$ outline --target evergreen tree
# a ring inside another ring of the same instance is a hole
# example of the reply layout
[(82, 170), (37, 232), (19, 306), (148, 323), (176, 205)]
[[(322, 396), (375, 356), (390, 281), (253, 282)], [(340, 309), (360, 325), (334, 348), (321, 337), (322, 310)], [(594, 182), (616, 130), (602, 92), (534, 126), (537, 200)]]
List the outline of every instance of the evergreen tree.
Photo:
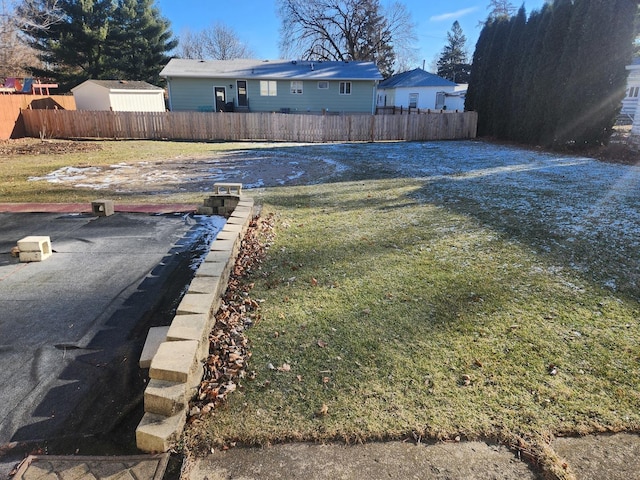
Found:
[(524, 7), (520, 7), (517, 15), (508, 20), (508, 36), (506, 40), (504, 52), (501, 60), (497, 66), (498, 76), (494, 89), (499, 97), (493, 104), (492, 114), (491, 118), (493, 135), (501, 139), (509, 139), (508, 133), (511, 125), (517, 120), (514, 110), (512, 94), (522, 88), (515, 81), (525, 46), (524, 37), (526, 22), (526, 15)]
[(459, 22), (455, 21), (452, 26), (451, 31), (447, 33), (448, 44), (443, 49), (440, 57), (437, 62), (437, 75), (457, 83), (468, 83), (469, 81), (471, 67), (468, 63), (468, 58), (466, 48), (466, 38), (462, 31)]
[[(64, 91), (87, 79), (112, 79), (116, 78), (157, 81), (159, 72), (168, 59), (164, 54), (175, 46), (167, 21), (161, 18), (151, 0), (121, 0), (115, 3), (111, 0), (61, 0), (60, 5), (60, 20), (44, 29), (23, 28), (23, 32), (31, 45), (38, 51), (40, 60), (50, 68), (32, 69), (32, 74), (55, 79)], [(41, 0), (44, 11), (48, 0)]]
[(168, 62), (169, 58), (166, 53), (177, 46), (177, 41), (172, 39), (168, 21), (161, 17), (159, 10), (155, 7), (152, 0), (119, 0), (113, 14), (112, 27), (108, 36), (108, 44), (107, 57), (110, 63), (107, 71), (112, 78), (119, 78), (133, 80), (142, 80), (152, 83), (158, 83), (160, 69)]
[(565, 89), (554, 141), (557, 146), (577, 146), (598, 145), (608, 142), (625, 90), (627, 73), (625, 67), (631, 60), (634, 30), (633, 19), (637, 9), (637, 4), (631, 0), (584, 0), (575, 4), (575, 11), (572, 20), (572, 34), (579, 36), (578, 41), (566, 42), (564, 59), (571, 67), (570, 81)]

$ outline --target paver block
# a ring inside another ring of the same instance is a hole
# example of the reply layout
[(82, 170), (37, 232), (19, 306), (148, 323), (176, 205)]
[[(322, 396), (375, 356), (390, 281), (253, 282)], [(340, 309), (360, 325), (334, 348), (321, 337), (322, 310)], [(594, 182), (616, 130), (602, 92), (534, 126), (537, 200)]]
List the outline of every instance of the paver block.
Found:
[(238, 203), (238, 206), (248, 206), (253, 208), (254, 204), (254, 199), (250, 197), (241, 197)]
[(221, 263), (226, 264), (230, 262), (230, 252), (224, 251), (210, 251), (205, 258), (203, 263), (200, 267), (201, 268), (204, 263)]
[(216, 240), (231, 240), (235, 242), (236, 241), (240, 239), (240, 233), (239, 231), (235, 232), (222, 230), (216, 234)]
[(197, 359), (202, 360), (208, 356), (209, 348), (208, 336), (215, 321), (214, 315), (196, 314), (198, 315), (176, 315), (173, 320), (167, 336), (167, 341), (171, 341), (194, 340), (200, 343), (197, 353)]
[(188, 293), (202, 294), (206, 294), (208, 293), (218, 295), (220, 294), (220, 276), (209, 276), (201, 275), (193, 278), (188, 288)]
[(177, 308), (176, 315), (191, 314), (210, 314), (213, 307), (217, 300), (218, 296), (212, 293), (211, 294), (199, 293), (186, 293)]
[(150, 452), (164, 452), (169, 450), (181, 436), (186, 422), (186, 411), (184, 410), (170, 417), (146, 412), (136, 430), (136, 443), (138, 448), (143, 451)]
[(144, 392), (144, 411), (148, 413), (153, 413), (166, 416), (172, 416), (186, 408), (190, 397), (196, 393), (197, 389), (188, 389), (186, 383), (178, 382), (171, 382), (151, 378)]
[[(149, 373), (150, 378), (175, 382), (182, 382), (193, 386), (195, 373), (199, 373), (199, 362), (197, 358), (197, 353), (199, 345), (197, 341), (191, 340), (179, 341), (164, 342), (159, 346), (158, 350), (151, 363)], [(201, 378), (198, 378), (195, 383), (199, 382)]]
[[(196, 272), (195, 278), (204, 277), (223, 277), (226, 272), (230, 271), (229, 262), (210, 262), (204, 261), (200, 266)], [(227, 260), (230, 258), (227, 254)]]
[(139, 363), (140, 368), (146, 369), (150, 367), (151, 362), (161, 343), (165, 341), (169, 330), (169, 326), (164, 326), (162, 327), (153, 327), (149, 329), (140, 358)]
[(210, 251), (227, 251), (231, 252), (231, 255), (237, 254), (238, 244), (239, 242), (236, 240), (220, 240), (216, 239), (211, 243)]
[(109, 216), (114, 214), (114, 203), (112, 200), (102, 199), (98, 199), (100, 200), (95, 200), (91, 202), (91, 206), (92, 212), (95, 216)]

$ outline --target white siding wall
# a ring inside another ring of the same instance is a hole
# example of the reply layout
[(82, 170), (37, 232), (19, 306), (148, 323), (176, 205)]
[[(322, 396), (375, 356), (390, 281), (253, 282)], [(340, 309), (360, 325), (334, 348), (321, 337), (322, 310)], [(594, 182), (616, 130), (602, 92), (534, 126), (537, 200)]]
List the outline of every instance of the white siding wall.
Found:
[(630, 95), (636, 87), (640, 91), (640, 65), (626, 67), (629, 71), (627, 82), (627, 86), (626, 95), (622, 102), (621, 114), (624, 114), (634, 116), (638, 102), (638, 96), (630, 97)]
[(110, 103), (113, 111), (144, 112), (165, 112), (164, 91), (117, 92), (110, 93)]
[[(378, 91), (378, 96), (387, 94), (387, 106), (394, 106), (407, 108), (409, 105), (409, 96), (413, 93), (418, 93), (418, 99), (417, 108), (422, 109), (436, 109), (436, 96), (437, 92), (454, 92), (454, 87), (449, 87), (422, 87), (408, 88), (382, 89)], [(448, 104), (446, 108), (451, 108)]]
[(110, 109), (109, 91), (108, 89), (93, 83), (86, 82), (73, 89), (74, 100), (75, 100), (77, 110), (97, 111), (108, 110)]

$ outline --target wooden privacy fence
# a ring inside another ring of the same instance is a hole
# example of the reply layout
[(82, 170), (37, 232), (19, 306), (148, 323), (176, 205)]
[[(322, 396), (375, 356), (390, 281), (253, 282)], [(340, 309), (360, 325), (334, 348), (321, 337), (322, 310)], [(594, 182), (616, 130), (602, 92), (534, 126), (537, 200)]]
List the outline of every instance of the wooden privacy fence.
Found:
[(5, 140), (11, 138), (19, 138), (25, 136), (25, 130), (21, 115), (21, 111), (28, 109), (51, 109), (76, 110), (75, 101), (73, 96), (66, 96), (56, 95), (48, 96), (24, 94), (11, 94), (9, 95), (0, 95), (0, 140)]
[(270, 113), (133, 112), (38, 110), (27, 110), (22, 112), (28, 136), (50, 138), (162, 139), (208, 141), (212, 140), (235, 141), (249, 140), (303, 142), (388, 141), (399, 140), (414, 141), (476, 138), (477, 116), (476, 112), (440, 113), (406, 116), (379, 115), (310, 115)]

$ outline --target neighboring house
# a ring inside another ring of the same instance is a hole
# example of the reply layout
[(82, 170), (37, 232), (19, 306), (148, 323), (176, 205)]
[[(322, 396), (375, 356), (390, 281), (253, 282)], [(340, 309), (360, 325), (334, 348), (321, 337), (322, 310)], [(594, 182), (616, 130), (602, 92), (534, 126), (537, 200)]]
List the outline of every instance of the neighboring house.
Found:
[(627, 84), (626, 95), (622, 102), (622, 106), (620, 114), (620, 120), (627, 123), (631, 122), (635, 117), (636, 111), (638, 104), (638, 99), (640, 91), (640, 57), (636, 57), (631, 64), (625, 67), (629, 72), (627, 79)]
[(108, 80), (88, 80), (72, 89), (77, 110), (139, 112), (162, 112), (166, 111), (164, 96), (164, 89), (142, 81)]
[(264, 112), (305, 113), (336, 112), (341, 113), (374, 113), (376, 84), (383, 78), (374, 62), (337, 62), (266, 60), (202, 60), (172, 59), (159, 74), (167, 80), (170, 109), (174, 111), (241, 111)]
[(378, 85), (377, 102), (377, 107), (396, 107), (426, 109), (455, 109), (464, 110), (464, 95), (467, 86), (461, 87), (465, 90), (456, 90), (460, 87), (455, 83), (419, 68), (413, 70), (394, 75), (383, 81)]

